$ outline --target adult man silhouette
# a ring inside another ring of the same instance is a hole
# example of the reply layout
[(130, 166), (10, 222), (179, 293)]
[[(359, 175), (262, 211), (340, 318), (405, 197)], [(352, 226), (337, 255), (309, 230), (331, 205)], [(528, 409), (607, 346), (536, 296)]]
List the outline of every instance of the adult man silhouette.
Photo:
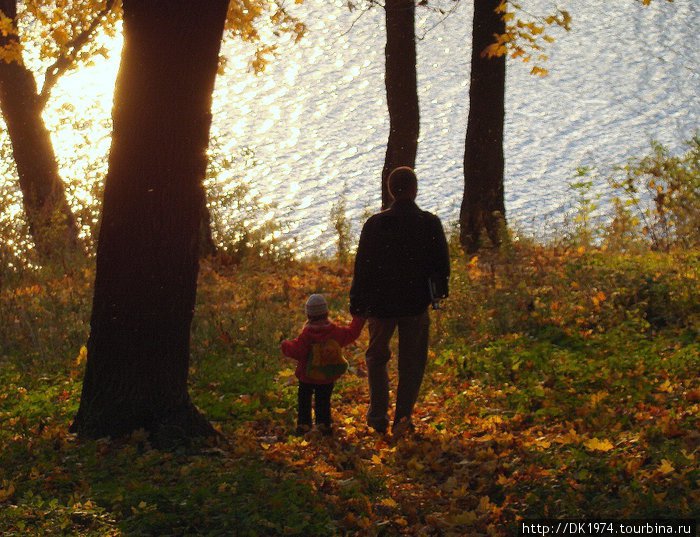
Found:
[(428, 306), (433, 299), (446, 297), (450, 269), (448, 248), (441, 222), (437, 216), (422, 210), (416, 205), (417, 181), (414, 171), (408, 167), (398, 167), (388, 177), (388, 187), (394, 201), (389, 208), (370, 217), (363, 226), (356, 256), (353, 281), (350, 292), (350, 312), (368, 318), (370, 340), (366, 355), (370, 396), (367, 424), (379, 432), (385, 433), (389, 425), (389, 382), (387, 364), (391, 357), (389, 342), (398, 327), (398, 383), (392, 433), (400, 434), (413, 429), (411, 417), (422, 381), (427, 359), (429, 328)]

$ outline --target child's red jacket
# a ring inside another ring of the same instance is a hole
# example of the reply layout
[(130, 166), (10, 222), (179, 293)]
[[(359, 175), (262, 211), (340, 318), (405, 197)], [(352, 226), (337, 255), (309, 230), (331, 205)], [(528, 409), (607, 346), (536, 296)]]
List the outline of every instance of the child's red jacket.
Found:
[(302, 382), (319, 384), (318, 380), (310, 380), (305, 374), (311, 344), (333, 339), (342, 347), (347, 346), (358, 338), (366, 320), (361, 317), (353, 317), (352, 323), (348, 327), (339, 326), (329, 320), (325, 320), (306, 323), (298, 337), (292, 340), (286, 340), (281, 343), (281, 350), (284, 355), (298, 361), (295, 373), (296, 377)]

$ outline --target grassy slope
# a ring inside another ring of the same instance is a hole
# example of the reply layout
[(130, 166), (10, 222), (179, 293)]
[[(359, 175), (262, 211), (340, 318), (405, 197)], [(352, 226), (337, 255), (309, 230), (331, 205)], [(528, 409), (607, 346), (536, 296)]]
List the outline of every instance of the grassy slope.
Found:
[(88, 333), (90, 270), (59, 279), (28, 277), (0, 291), (0, 534), (160, 535), (210, 534), (215, 535), (420, 535), (510, 535), (519, 517), (577, 517), (700, 516), (700, 432), (699, 253), (626, 255), (594, 251), (561, 251), (529, 245), (513, 246), (499, 254), (455, 263), (451, 297), (439, 319), (433, 315), (433, 343), (428, 373), (416, 415), (418, 436), (396, 442), (370, 433), (363, 422), (367, 399), (362, 350), (366, 347), (366, 332), (349, 353), (352, 371), (341, 380), (334, 396), (335, 438), (287, 436), (294, 426), (295, 389), (291, 363), (278, 356), (277, 341), (302, 326), (302, 303), (309, 292), (326, 292), (338, 317), (344, 320), (351, 269), (332, 263), (296, 263), (284, 266), (203, 267), (193, 338), (191, 389), (194, 400), (226, 436), (228, 443), (185, 446), (167, 453), (152, 449), (142, 433), (123, 441), (78, 442), (65, 431), (77, 407), (84, 357), (79, 353)]

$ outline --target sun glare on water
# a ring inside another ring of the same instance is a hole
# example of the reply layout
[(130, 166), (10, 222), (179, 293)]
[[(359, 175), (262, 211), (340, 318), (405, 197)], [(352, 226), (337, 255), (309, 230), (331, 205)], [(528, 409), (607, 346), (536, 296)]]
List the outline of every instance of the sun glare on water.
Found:
[(111, 113), (115, 83), (123, 41), (122, 36), (118, 33), (115, 37), (99, 36), (109, 53), (106, 58), (100, 57), (94, 59), (91, 64), (83, 66), (61, 77), (53, 91), (44, 113), (44, 119), (47, 127), (51, 133), (62, 177), (67, 184), (71, 184), (78, 191), (91, 188), (85, 182), (105, 171), (111, 136)]
[[(108, 51), (107, 57), (97, 57), (88, 65), (81, 66), (61, 77), (54, 88), (43, 115), (46, 126), (51, 134), (61, 177), (65, 185), (69, 201), (76, 215), (90, 213), (89, 221), (83, 221), (82, 235), (87, 236), (98, 220), (99, 197), (107, 171), (112, 129), (112, 113), (115, 84), (119, 68), (123, 37), (118, 31), (115, 37), (101, 36), (102, 44)], [(219, 132), (215, 125), (212, 129), (212, 137), (217, 139), (210, 151), (210, 157), (216, 157), (218, 144), (223, 145), (218, 151), (228, 158), (234, 157), (240, 150), (238, 138), (244, 134), (252, 110), (248, 109), (234, 122), (225, 120), (227, 134)], [(233, 169), (218, 169), (214, 179), (222, 192), (233, 188), (227, 184), (235, 179), (240, 180), (242, 176)], [(227, 63), (227, 71), (234, 70), (247, 74), (247, 56), (232, 56)], [(279, 118), (279, 109), (269, 101), (256, 104), (271, 108), (272, 117), (258, 126), (258, 132), (263, 133), (272, 128), (275, 121), (275, 110)], [(225, 114), (226, 99), (220, 90), (214, 93), (214, 113)], [(251, 74), (252, 79), (241, 79), (236, 83), (237, 91), (244, 91), (254, 78)], [(290, 139), (298, 138), (298, 132), (292, 132)], [(33, 72), (42, 73), (38, 64)], [(43, 80), (38, 76), (37, 82), (40, 87)]]

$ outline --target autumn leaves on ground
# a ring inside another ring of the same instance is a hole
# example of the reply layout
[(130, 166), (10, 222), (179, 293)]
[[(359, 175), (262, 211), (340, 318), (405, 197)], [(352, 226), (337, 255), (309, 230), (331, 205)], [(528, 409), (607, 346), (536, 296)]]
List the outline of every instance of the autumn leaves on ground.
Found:
[(141, 432), (121, 441), (79, 442), (66, 431), (79, 401), (93, 270), (73, 270), (65, 277), (26, 275), (2, 288), (0, 319), (3, 353), (0, 375), (0, 531), (4, 535), (45, 534), (123, 535), (514, 535), (521, 517), (699, 517), (700, 379), (698, 253), (615, 253), (578, 247), (542, 247), (520, 241), (471, 259), (454, 255), (451, 297), (440, 315), (433, 314), (431, 360), (416, 415), (417, 435), (397, 440), (370, 432), (363, 421), (368, 396), (362, 357), (368, 334), (347, 350), (352, 369), (339, 381), (333, 402), (335, 437), (293, 437), (296, 392), (291, 363), (278, 353), (279, 337), (291, 335), (303, 324), (302, 302), (310, 292), (325, 292), (335, 317), (345, 320), (351, 265), (334, 262), (202, 263), (192, 345), (191, 390), (193, 399), (223, 434), (222, 441), (156, 451)]

